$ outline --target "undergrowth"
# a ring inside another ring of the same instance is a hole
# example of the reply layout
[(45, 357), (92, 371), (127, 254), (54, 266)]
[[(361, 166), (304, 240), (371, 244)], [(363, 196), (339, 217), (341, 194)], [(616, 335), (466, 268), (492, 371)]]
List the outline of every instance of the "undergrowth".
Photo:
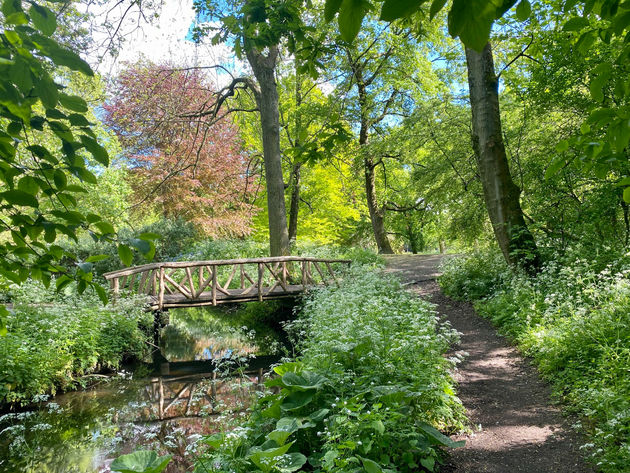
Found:
[(146, 342), (151, 324), (151, 316), (142, 311), (142, 302), (132, 299), (120, 298), (115, 306), (104, 306), (95, 294), (76, 295), (75, 289), (68, 288), (68, 293), (58, 294), (35, 281), (10, 288), (13, 307), (6, 320), (7, 332), (0, 340), (0, 404), (31, 402), (36, 396), (73, 388), (85, 381), (84, 376), (102, 369), (117, 369), (125, 358), (143, 358), (147, 352), (148, 346)]
[(630, 462), (630, 254), (613, 256), (611, 252), (583, 257), (577, 252), (550, 260), (535, 278), (509, 272), (504, 264), (496, 264), (497, 256), (479, 254), (448, 262), (440, 284), (448, 295), (476, 301), (475, 307), (479, 314), (493, 321), (500, 331), (514, 339), (524, 353), (534, 359), (543, 376), (552, 382), (555, 394), (579, 420), (576, 426), (588, 436), (589, 441), (583, 447), (603, 473), (625, 473)]
[(462, 428), (463, 408), (455, 395), (449, 370), (454, 363), (443, 356), (457, 333), (438, 319), (432, 305), (406, 293), (398, 282), (363, 267), (354, 267), (340, 286), (317, 290), (307, 298), (298, 319), (287, 328), (295, 339), (300, 356), (275, 368), (276, 376), (266, 382), (267, 390), (255, 403), (248, 422), (230, 431), (207, 438), (209, 450), (199, 461), (196, 472), (292, 472), (297, 470), (336, 472), (400, 472), (435, 471), (444, 457), (443, 446), (459, 446), (436, 429), (449, 432)]

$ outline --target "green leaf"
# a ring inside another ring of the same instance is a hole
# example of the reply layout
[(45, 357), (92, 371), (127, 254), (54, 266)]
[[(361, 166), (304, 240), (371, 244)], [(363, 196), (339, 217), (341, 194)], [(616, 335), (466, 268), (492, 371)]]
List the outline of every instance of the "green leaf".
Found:
[(385, 0), (381, 10), (380, 19), (384, 21), (393, 21), (397, 19), (405, 17), (418, 10), (422, 4), (426, 2), (426, 0)]
[(338, 22), (341, 35), (344, 40), (348, 42), (352, 42), (358, 34), (364, 17), (367, 11), (364, 0), (343, 0), (339, 10)]
[(92, 272), (93, 266), (91, 263), (86, 261), (87, 262), (77, 263), (77, 267), (83, 271), (84, 273), (88, 273)]
[(497, 6), (494, 0), (489, 1), (483, 0), (454, 0), (448, 16), (448, 26), (451, 36), (460, 38), (466, 46), (475, 50), (481, 52), (487, 43), (489, 39), (490, 32), (497, 13)]
[(519, 21), (523, 21), (527, 20), (530, 16), (532, 12), (530, 2), (527, 0), (521, 0), (516, 9), (516, 17)]
[(447, 436), (443, 434), (432, 426), (423, 422), (419, 422), (418, 426), (434, 444), (446, 446), (450, 448), (457, 448), (465, 445), (465, 441), (454, 441)]
[(630, 187), (626, 187), (623, 192), (623, 198), (625, 202), (630, 203)]
[(56, 169), (54, 172), (53, 176), (53, 180), (58, 190), (63, 190), (66, 188), (67, 184), (67, 178), (65, 173), (60, 169)]
[(364, 468), (367, 473), (382, 473), (382, 469), (379, 464), (370, 459), (362, 457), (359, 457), (362, 463)]
[(441, 11), (447, 2), (449, 0), (433, 0), (433, 1), (430, 8), (430, 20), (433, 20), (437, 14)]
[(573, 17), (566, 22), (563, 26), (563, 31), (578, 31), (590, 25), (588, 19), (581, 17)]
[(544, 177), (546, 180), (552, 177), (566, 165), (566, 160), (562, 157), (558, 157), (552, 161), (545, 171)]
[(36, 28), (45, 35), (49, 36), (53, 34), (57, 27), (57, 24), (55, 14), (47, 8), (33, 3), (29, 11), (29, 15)]
[(281, 410), (287, 411), (296, 410), (307, 405), (313, 400), (314, 394), (312, 391), (295, 391), (286, 396), (283, 401), (281, 405)]
[(102, 261), (109, 258), (111, 256), (103, 254), (98, 254), (100, 255), (93, 255), (87, 258), (86, 261), (87, 262), (93, 263), (97, 262)]
[(558, 153), (561, 153), (567, 151), (569, 148), (569, 142), (566, 140), (562, 140), (557, 144), (555, 148)]
[(113, 226), (108, 222), (105, 221), (95, 222), (94, 224), (100, 231), (103, 234), (115, 234), (115, 230)]
[(113, 471), (121, 473), (160, 473), (165, 469), (171, 459), (170, 455), (159, 457), (155, 451), (140, 450), (130, 454), (120, 456), (111, 463), (110, 468)]
[(382, 421), (380, 420), (376, 420), (371, 423), (371, 425), (375, 431), (382, 435), (385, 431), (385, 427)]
[(39, 203), (37, 199), (31, 194), (20, 190), (11, 190), (0, 193), (0, 198), (7, 201), (8, 203), (12, 205), (27, 206), (35, 208), (39, 207)]
[(282, 473), (292, 473), (299, 470), (306, 464), (307, 460), (306, 456), (300, 453), (296, 452), (292, 452), (284, 455), (281, 463), (276, 465), (276, 468)]
[(80, 113), (84, 113), (88, 111), (87, 103), (81, 97), (74, 95), (68, 95), (64, 93), (59, 93), (59, 101), (63, 106), (69, 110)]
[(106, 290), (99, 284), (94, 283), (96, 284), (92, 284), (92, 286), (95, 290), (96, 291), (99, 298), (104, 305), (106, 305), (108, 301), (108, 295)]
[(81, 135), (80, 138), (81, 141), (86, 148), (93, 156), (95, 160), (104, 166), (109, 166), (109, 157), (107, 151), (95, 140), (85, 135)]
[(302, 390), (312, 390), (320, 388), (327, 380), (325, 377), (315, 373), (307, 371), (303, 371), (302, 373), (298, 374), (294, 372), (287, 372), (282, 378), (283, 383), (288, 386)]
[(35, 81), (35, 92), (37, 96), (41, 101), (43, 105), (47, 108), (54, 109), (57, 104), (59, 95), (58, 94), (58, 90), (56, 85), (49, 76), (44, 76)]
[(146, 232), (139, 235), (139, 237), (140, 239), (149, 241), (154, 240), (160, 239), (161, 237), (159, 234), (150, 232)]
[(343, 0), (326, 0), (324, 14), (325, 21), (330, 22), (334, 17), (339, 10)]
[(18, 189), (31, 195), (36, 196), (39, 191), (39, 186), (34, 178), (30, 176), (23, 176), (18, 182)]
[(145, 240), (141, 239), (130, 239), (130, 244), (139, 251), (144, 254), (148, 253), (151, 249), (151, 246), (149, 242)]
[(3, 337), (7, 335), (6, 320), (9, 315), (9, 312), (4, 305), (0, 305), (0, 337)]
[(47, 49), (45, 53), (57, 66), (65, 66), (73, 70), (81, 72), (88, 76), (93, 76), (94, 74), (90, 66), (74, 52), (60, 47), (57, 47), (53, 49)]
[(132, 264), (133, 258), (133, 253), (129, 246), (122, 244), (120, 244), (117, 249), (120, 260), (122, 261), (125, 266), (129, 266)]
[(425, 468), (430, 472), (433, 472), (435, 468), (435, 459), (432, 457), (424, 457), (426, 458), (421, 458), (420, 461), (421, 465)]

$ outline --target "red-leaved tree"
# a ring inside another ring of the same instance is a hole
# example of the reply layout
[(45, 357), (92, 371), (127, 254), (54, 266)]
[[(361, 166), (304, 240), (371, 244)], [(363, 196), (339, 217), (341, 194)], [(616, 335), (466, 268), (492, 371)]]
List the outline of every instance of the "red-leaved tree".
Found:
[(213, 237), (234, 237), (250, 233), (252, 216), (256, 209), (252, 204), (255, 177), (250, 166), (251, 162), (242, 149), (237, 127), (228, 119), (216, 120), (214, 92), (215, 88), (200, 70), (141, 62), (130, 66), (119, 75), (111, 91), (112, 99), (105, 104), (105, 121), (117, 134), (129, 162), (135, 196), (134, 209), (156, 209), (166, 217), (180, 217), (192, 222), (207, 235)]

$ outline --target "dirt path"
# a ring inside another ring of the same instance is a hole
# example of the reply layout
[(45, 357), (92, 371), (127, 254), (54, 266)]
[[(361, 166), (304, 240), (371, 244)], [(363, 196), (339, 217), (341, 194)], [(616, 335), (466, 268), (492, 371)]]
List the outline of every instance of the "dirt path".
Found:
[(461, 334), (461, 342), (453, 351), (468, 353), (455, 374), (459, 393), (475, 432), (458, 438), (466, 440), (466, 446), (453, 451), (449, 464), (442, 471), (450, 473), (509, 473), (513, 472), (542, 473), (590, 473), (594, 471), (582, 458), (578, 449), (581, 440), (570, 428), (558, 409), (550, 404), (550, 389), (538, 376), (537, 371), (503, 338), (498, 335), (490, 323), (479, 317), (469, 303), (454, 301), (443, 295), (435, 281), (441, 256), (410, 256), (387, 256), (387, 271), (396, 275), (409, 284), (409, 289), (437, 304), (437, 308)]

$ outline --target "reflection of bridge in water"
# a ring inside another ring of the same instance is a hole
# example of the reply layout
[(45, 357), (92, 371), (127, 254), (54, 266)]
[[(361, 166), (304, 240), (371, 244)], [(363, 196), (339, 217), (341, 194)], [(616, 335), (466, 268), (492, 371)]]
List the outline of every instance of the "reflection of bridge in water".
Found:
[(338, 282), (337, 274), (341, 265), (349, 265), (351, 261), (347, 260), (288, 256), (229, 260), (153, 263), (103, 274), (110, 283), (114, 295), (124, 291), (135, 294), (147, 295), (149, 310), (156, 311), (179, 307), (192, 307), (287, 298), (293, 297), (303, 292), (310, 286), (325, 285)]
[(234, 413), (245, 410), (248, 406), (249, 402), (254, 391), (261, 389), (264, 373), (262, 368), (257, 371), (247, 373), (242, 376), (233, 378), (218, 378), (217, 373), (209, 373), (169, 377), (155, 377), (144, 388), (144, 396), (148, 403), (148, 408), (143, 414), (140, 422), (182, 421), (195, 419), (201, 417), (210, 417), (223, 414), (227, 411)]

